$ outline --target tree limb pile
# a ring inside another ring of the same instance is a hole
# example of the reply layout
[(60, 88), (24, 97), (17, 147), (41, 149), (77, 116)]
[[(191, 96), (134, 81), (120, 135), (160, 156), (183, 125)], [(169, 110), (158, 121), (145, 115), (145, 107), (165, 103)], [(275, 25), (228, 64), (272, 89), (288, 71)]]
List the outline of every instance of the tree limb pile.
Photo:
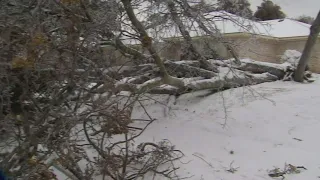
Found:
[[(220, 68), (219, 69), (220, 73), (216, 73), (199, 67), (199, 61), (165, 61), (164, 64), (170, 77), (181, 83), (178, 87), (175, 83), (169, 84), (163, 79), (156, 74), (159, 74), (157, 69), (148, 71), (149, 74), (140, 75), (135, 71), (128, 70), (131, 77), (125, 77), (117, 83), (117, 92), (124, 91), (128, 91), (136, 93), (140, 93), (145, 92), (159, 94), (180, 94), (192, 91), (203, 90), (207, 89), (218, 90), (257, 84), (285, 79), (287, 73), (292, 71), (292, 66), (286, 63), (282, 64), (278, 64), (262, 62), (246, 59), (242, 59), (240, 65), (233, 60), (209, 60), (210, 63)], [(139, 65), (142, 66), (151, 66), (150, 65)], [(135, 69), (137, 68), (131, 67)]]
[(241, 60), (241, 65), (237, 65), (231, 60), (222, 61), (212, 60), (210, 61), (213, 63), (220, 66), (228, 67), (244, 71), (248, 71), (255, 74), (265, 73), (267, 72), (276, 76), (280, 79), (282, 79), (284, 76), (287, 70), (287, 68), (292, 67), (288, 64), (278, 64), (263, 62), (256, 61), (248, 59), (245, 59)]

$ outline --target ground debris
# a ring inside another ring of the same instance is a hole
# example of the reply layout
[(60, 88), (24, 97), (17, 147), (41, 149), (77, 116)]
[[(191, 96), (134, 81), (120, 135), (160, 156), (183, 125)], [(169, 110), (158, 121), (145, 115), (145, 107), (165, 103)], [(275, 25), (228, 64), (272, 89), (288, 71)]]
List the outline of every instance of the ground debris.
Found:
[(285, 164), (285, 166), (283, 170), (280, 170), (280, 168), (275, 168), (269, 171), (268, 175), (273, 178), (282, 177), (282, 179), (285, 179), (285, 176), (283, 175), (290, 174), (298, 174), (302, 171), (300, 169), (308, 170), (303, 166), (295, 166), (291, 164)]
[(275, 178), (276, 177), (282, 177), (282, 179), (286, 178), (283, 176), (287, 173), (282, 171), (278, 168), (275, 168), (273, 169), (270, 171), (269, 171), (268, 175), (271, 177)]
[(234, 161), (232, 161), (229, 166), (229, 167), (230, 168), (225, 171), (229, 172), (233, 174), (238, 171), (239, 167), (235, 167), (237, 168), (233, 167), (233, 165)]
[(300, 141), (304, 141), (302, 139), (296, 138), (292, 138), (295, 140)]

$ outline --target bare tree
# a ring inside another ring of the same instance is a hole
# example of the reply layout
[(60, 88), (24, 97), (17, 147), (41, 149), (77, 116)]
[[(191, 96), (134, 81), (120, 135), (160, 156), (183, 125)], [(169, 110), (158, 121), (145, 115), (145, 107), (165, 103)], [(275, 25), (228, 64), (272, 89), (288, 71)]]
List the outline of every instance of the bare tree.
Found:
[[(111, 59), (103, 53), (100, 47), (100, 40), (111, 39), (124, 54), (130, 53), (143, 57), (143, 55), (123, 44), (118, 35), (120, 31), (118, 24), (121, 14), (122, 5), (114, 1), (87, 1), (83, 0), (57, 1), (52, 0), (42, 1), (9, 1), (1, 1), (0, 14), (1, 49), (0, 106), (1, 130), (0, 155), (1, 169), (10, 177), (18, 179), (55, 179), (54, 174), (47, 169), (53, 165), (71, 179), (93, 179), (96, 173), (100, 173), (104, 178), (121, 179), (134, 179), (150, 172), (168, 177), (175, 176), (170, 174), (176, 168), (166, 171), (157, 172), (157, 168), (164, 164), (180, 158), (183, 154), (166, 142), (142, 144), (138, 147), (133, 147), (132, 142), (154, 121), (151, 117), (143, 121), (145, 126), (136, 127), (132, 124), (136, 121), (131, 118), (132, 109), (139, 101), (143, 88), (133, 92), (130, 96), (122, 96), (118, 94), (118, 88), (124, 88), (117, 81), (122, 78), (114, 74), (108, 75), (108, 68), (112, 66)], [(117, 135), (123, 135), (117, 142), (110, 142), (111, 137)], [(97, 158), (93, 159), (87, 151), (98, 153)], [(80, 159), (86, 163), (85, 167), (79, 166)], [(164, 77), (167, 71), (163, 68)]]
[(171, 0), (167, 0), (167, 5), (171, 16), (176, 25), (178, 26), (181, 33), (186, 42), (187, 46), (187, 48), (185, 48), (186, 53), (188, 57), (189, 58), (194, 59), (198, 59), (200, 62), (200, 67), (204, 68), (205, 69), (213, 71), (218, 72), (217, 68), (212, 65), (206, 61), (206, 60), (198, 51), (195, 47), (192, 41), (192, 39), (189, 33), (186, 29), (178, 15), (177, 9), (175, 3)]
[(315, 20), (314, 17), (303, 15), (300, 16), (294, 19), (300, 22), (312, 25), (312, 24), (314, 21)]
[(304, 74), (305, 70), (310, 58), (313, 48), (315, 44), (318, 39), (319, 34), (320, 30), (320, 10), (315, 20), (310, 28), (310, 34), (306, 43), (302, 54), (297, 68), (295, 72), (294, 79), (295, 81), (299, 82), (303, 82), (304, 78)]

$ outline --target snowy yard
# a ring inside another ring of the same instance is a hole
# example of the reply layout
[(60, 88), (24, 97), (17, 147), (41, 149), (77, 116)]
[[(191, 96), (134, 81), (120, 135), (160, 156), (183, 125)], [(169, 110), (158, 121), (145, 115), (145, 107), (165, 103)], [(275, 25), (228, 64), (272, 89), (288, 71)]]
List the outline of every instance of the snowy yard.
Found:
[[(287, 82), (277, 81), (248, 87), (232, 89), (205, 97), (200, 97), (207, 92), (199, 92), (182, 95), (175, 101), (173, 96), (164, 96), (154, 97), (159, 103), (146, 102), (150, 114), (157, 119), (137, 141), (142, 141), (156, 142), (167, 139), (185, 154), (181, 164), (177, 164), (180, 168), (178, 172), (181, 177), (187, 177), (191, 180), (253, 180), (272, 179), (267, 173), (276, 167), (283, 169), (286, 163), (296, 166), (304, 166), (307, 170), (302, 169), (300, 173), (285, 175), (286, 179), (295, 180), (306, 180), (319, 179), (320, 173), (320, 144), (316, 138), (320, 136), (319, 106), (320, 102), (320, 80), (310, 84), (300, 84), (293, 82)], [(133, 117), (146, 117), (142, 110), (138, 108)], [(228, 172), (231, 168), (237, 169), (234, 173)], [(160, 105), (161, 101), (168, 106)]]

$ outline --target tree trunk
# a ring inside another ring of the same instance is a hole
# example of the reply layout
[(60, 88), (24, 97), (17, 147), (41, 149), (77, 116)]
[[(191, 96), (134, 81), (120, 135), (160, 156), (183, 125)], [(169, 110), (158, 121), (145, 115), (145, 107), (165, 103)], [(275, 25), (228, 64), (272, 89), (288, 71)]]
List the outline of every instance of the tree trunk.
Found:
[(134, 28), (136, 28), (140, 35), (140, 38), (139, 38), (143, 46), (147, 48), (152, 57), (155, 61), (155, 63), (159, 66), (162, 76), (168, 76), (168, 74), (160, 57), (153, 46), (152, 40), (149, 36), (144, 27), (141, 23), (136, 17), (136, 15), (135, 15), (131, 4), (131, 0), (121, 0), (122, 4), (123, 4), (127, 14)]
[(289, 65), (279, 64), (270, 63), (257, 61), (247, 59), (243, 59), (242, 61), (241, 59), (241, 65), (237, 65), (235, 64), (237, 63), (232, 60), (226, 60), (222, 61), (218, 60), (210, 60), (210, 62), (217, 65), (218, 66), (224, 67), (228, 67), (233, 69), (237, 69), (243, 71), (254, 73), (254, 74), (269, 73), (278, 77), (278, 79), (283, 79), (286, 73), (286, 72), (290, 67)]
[(182, 7), (187, 15), (193, 18), (198, 24), (201, 29), (211, 37), (215, 38), (215, 40), (219, 41), (225, 46), (228, 51), (236, 61), (237, 64), (241, 64), (241, 62), (236, 52), (231, 45), (230, 45), (226, 42), (216, 37), (218, 36), (207, 28), (208, 27), (204, 24), (205, 20), (205, 19), (201, 13), (194, 13), (192, 8), (190, 6), (186, 0), (183, 0), (182, 3), (181, 7)]
[(317, 41), (320, 30), (320, 10), (317, 16), (310, 29), (310, 34), (307, 41), (304, 49), (294, 76), (294, 80), (298, 82), (303, 82), (304, 72), (305, 70), (311, 55), (311, 53), (316, 42)]
[(188, 47), (187, 49), (192, 56), (191, 59), (202, 59), (202, 57), (201, 55), (194, 46), (192, 40), (192, 39), (189, 33), (186, 29), (179, 17), (174, 3), (170, 0), (168, 0), (167, 3), (168, 8), (173, 21), (177, 25), (182, 36), (186, 42)]
[(230, 77), (223, 77), (225, 78), (218, 77), (210, 79), (206, 79), (197, 81), (194, 81), (187, 85), (187, 88), (193, 90), (193, 91), (210, 89), (213, 90), (227, 89), (245, 86), (259, 84), (266, 82), (270, 82), (278, 80), (278, 77), (269, 73), (255, 74), (244, 72), (240, 73), (240, 72), (235, 74)]
[(176, 10), (175, 3), (171, 0), (167, 0), (167, 5), (171, 16), (174, 23), (178, 26), (179, 30), (187, 44), (188, 49), (187, 47), (188, 54), (191, 54), (191, 59), (198, 59), (200, 63), (200, 67), (204, 69), (216, 72), (218, 72), (218, 69), (213, 65), (207, 62), (205, 58), (199, 52), (194, 45), (192, 41), (192, 39), (189, 33), (181, 20), (178, 15), (177, 8)]
[(121, 0), (121, 1), (124, 6), (124, 8), (131, 22), (135, 29), (139, 32), (140, 36), (139, 38), (143, 46), (146, 47), (154, 60), (157, 66), (159, 67), (162, 79), (163, 80), (156, 83), (151, 83), (147, 85), (149, 89), (150, 87), (160, 83), (164, 83), (175, 86), (180, 87), (184, 86), (184, 82), (177, 78), (175, 78), (169, 75), (163, 62), (153, 45), (152, 38), (150, 37), (142, 24), (137, 18), (133, 10), (133, 8), (131, 4), (131, 0)]

